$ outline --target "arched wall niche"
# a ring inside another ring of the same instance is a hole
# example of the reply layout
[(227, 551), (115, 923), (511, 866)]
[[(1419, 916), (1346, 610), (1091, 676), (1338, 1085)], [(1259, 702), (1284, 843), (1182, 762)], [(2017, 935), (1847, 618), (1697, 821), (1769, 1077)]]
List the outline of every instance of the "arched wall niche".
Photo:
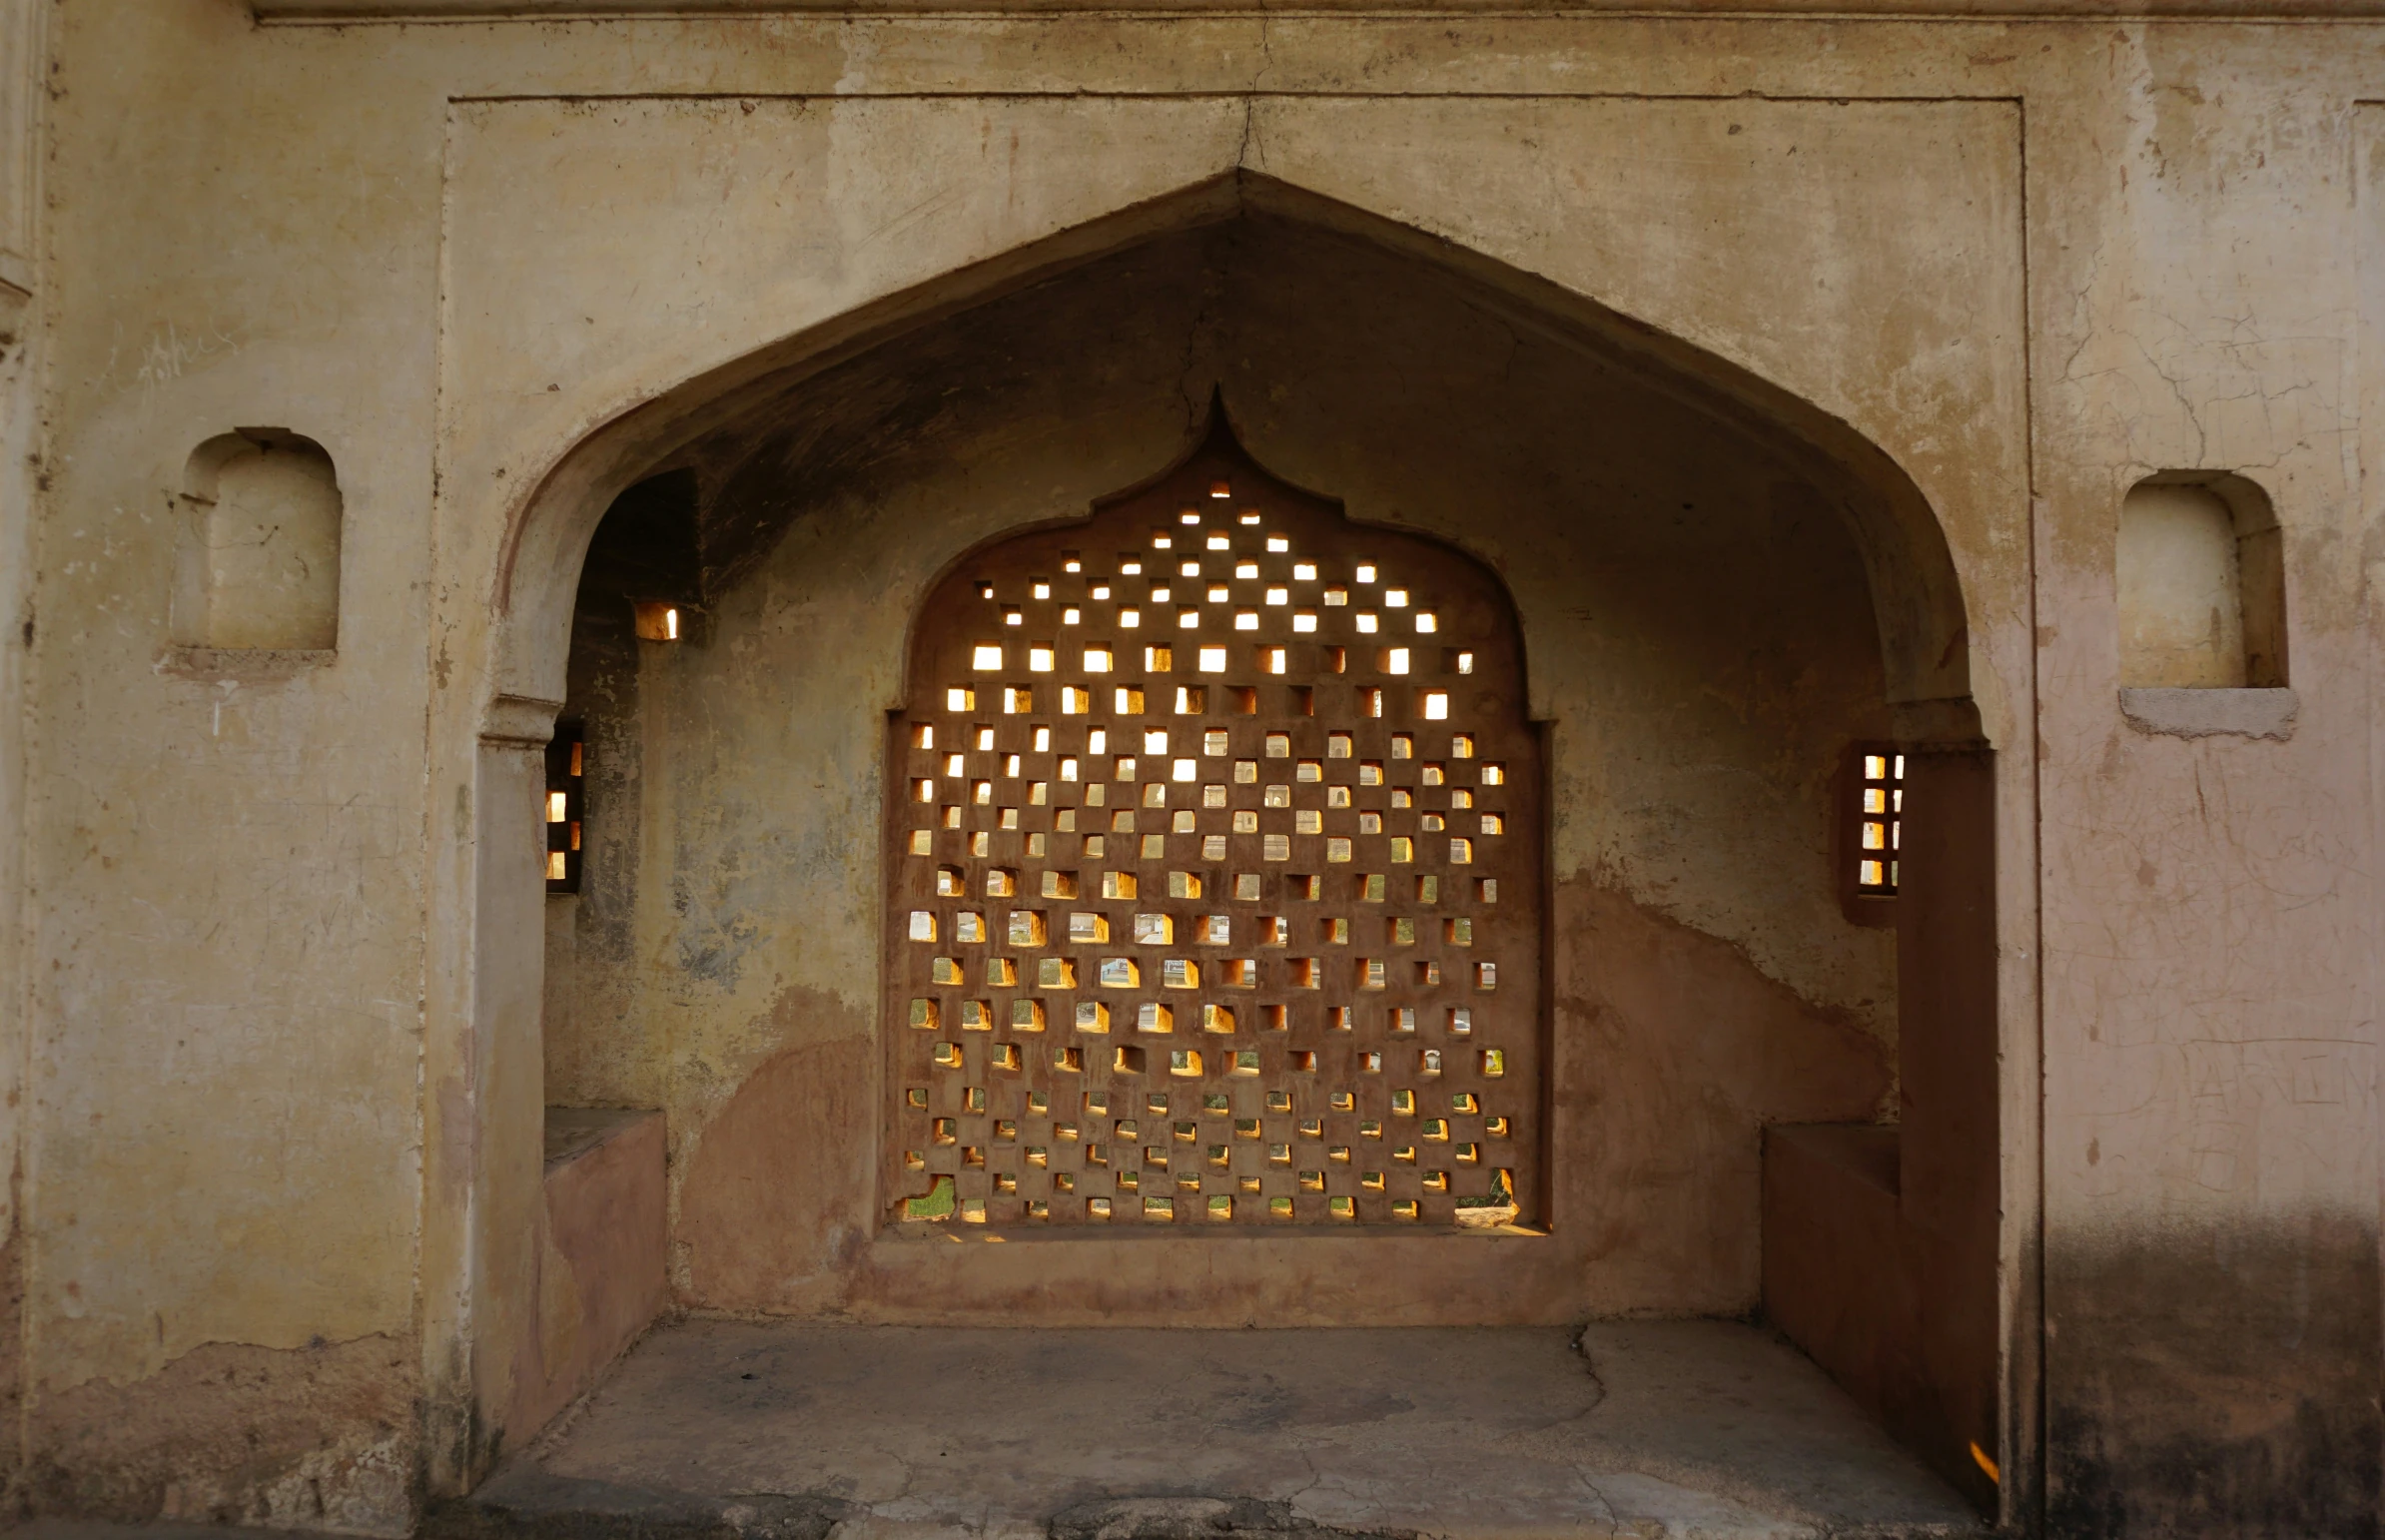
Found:
[(2239, 473), (2165, 470), (2146, 477), (2132, 486), (2121, 502), (2115, 563), (2121, 631), (2120, 672), (2122, 687), (2283, 688), (2288, 680), (2287, 614), (2281, 532), (2270, 498), (2258, 484)]
[[(1870, 632), (1873, 699), (1880, 705), (1879, 734), (1936, 741), (1961, 772), (1941, 782), (1951, 786), (1978, 767), (1978, 731), (1967, 695), (1967, 634), (1960, 588), (1944, 536), (1920, 492), (1884, 453), (1826, 414), (1726, 364), (1496, 263), (1262, 178), (1237, 176), (1192, 192), (938, 284), (822, 332), (776, 345), (731, 370), (686, 385), (598, 431), (558, 464), (526, 504), (498, 590), (505, 611), (498, 642), (497, 695), (526, 702), (561, 702), (568, 697), (570, 621), (581, 561), (591, 535), (615, 491), (660, 470), (692, 470), (708, 501), (736, 516), (718, 527), (716, 548), (699, 556), (707, 604), (719, 610), (718, 646), (732, 646), (757, 623), (748, 600), (763, 573), (815, 524), (796, 516), (807, 503), (831, 504), (931, 440), (943, 420), (920, 385), (935, 378), (944, 326), (1099, 271), (1123, 271), (1147, 253), (1156, 261), (1187, 241), (1250, 239), (1308, 251), (1333, 250), (1400, 269), (1419, 283), (1451, 286), (1488, 331), (1597, 359), (1597, 368), (1683, 417), (1704, 419), (1777, 470), (1773, 492), (1743, 489), (1784, 539), (1800, 528), (1824, 529), (1850, 553), (1841, 619)], [(991, 1286), (921, 1252), (900, 1261), (913, 1271), (893, 1294), (859, 1300), (827, 1259), (866, 1243), (881, 1194), (859, 1180), (857, 1197), (805, 1198), (789, 1210), (788, 1223), (817, 1225), (821, 1239), (798, 1256), (751, 1259), (724, 1250), (719, 1237), (756, 1230), (752, 1215), (726, 1212), (701, 1170), (737, 1128), (733, 1103), (694, 1111), (673, 1133), (688, 1182), (679, 1190), (677, 1220), (692, 1261), (677, 1282), (685, 1296), (723, 1307), (795, 1310), (838, 1307), (918, 1320), (934, 1316), (930, 1298)], [(1467, 1277), (1443, 1291), (1456, 1300), (1500, 1297), (1502, 1310), (1564, 1312), (1581, 1303), (1553, 1280), (1592, 1269), (1614, 1281), (1599, 1307), (1748, 1309), (1754, 1289), (1756, 1130), (1750, 1122), (1729, 1132), (1730, 1154), (1714, 1162), (1715, 1190), (1736, 1194), (1699, 1212), (1695, 1233), (1675, 1232), (1662, 1254), (1635, 1250), (1631, 1225), (1559, 1196), (1546, 1277), (1500, 1294), (1496, 1279)], [(1982, 1387), (1978, 1347), (1979, 1298), (1988, 1293), (1986, 1318), (1992, 1329), (1993, 1129), (1991, 1116), (1984, 1131), (1974, 1117), (1955, 1138), (1926, 1146), (1896, 1202), (1924, 1208), (1923, 1222), (1941, 1223), (1951, 1202), (1972, 1236), (1980, 1212), (1989, 1220), (1989, 1245), (1984, 1265), (1976, 1249), (1958, 1258), (1960, 1291), (1934, 1275), (1941, 1292), (1963, 1292), (1965, 1332), (1946, 1366), (1934, 1363), (1905, 1405), (1892, 1396), (1868, 1395), (1931, 1427), (1933, 1459), (1944, 1453), (1954, 1428), (1993, 1446), (1992, 1389), (1992, 1351)], [(1539, 591), (1523, 595), (1526, 611), (1552, 612), (1561, 596), (1528, 547), (1503, 546), (1496, 519), (1467, 520), (1451, 487), (1436, 488), (1443, 506), (1458, 510), (1435, 525), (1413, 519), (1381, 475), (1359, 476), (1349, 454), (1383, 455), (1381, 440), (1340, 442), (1328, 417), (1270, 403), (1261, 378), (1235, 379), (1230, 364), (1220, 366), (1230, 400), (1249, 399), (1253, 453), (1284, 477), (1332, 496), (1348, 492), (1352, 516), (1425, 531), (1459, 546), (1510, 578), (1531, 578)], [(1992, 1090), (1992, 969), (1963, 975), (1963, 998), (1947, 1007), (1963, 1019), (1915, 1023), (1909, 1000), (1895, 996), (1896, 1029), (1850, 1049), (1831, 1068), (1779, 1077), (1813, 1099), (1783, 1114), (1789, 1120), (1866, 1121), (1879, 1113), (1898, 1077), (1890, 1067), (1906, 1049), (1905, 1084), (1920, 1091), (1907, 1116), (1930, 1112), (1944, 1080), (1955, 1079)], [(1093, 462), (1067, 496), (1043, 493), (1040, 512), (1015, 497), (975, 536), (947, 527), (914, 539), (925, 548), (911, 582), (883, 587), (868, 584), (878, 569), (865, 560), (854, 565), (871, 603), (893, 611), (915, 602), (936, 572), (977, 539), (1078, 513), (1089, 498), (1127, 484), (1180, 456), (1197, 432), (1215, 373), (1197, 373), (1166, 391), (1136, 397), (1103, 424), (1069, 441), (1092, 449)], [(1558, 896), (1553, 924), (1580, 935), (1604, 931), (1618, 952), (1636, 950), (1664, 958), (1686, 979), (1730, 950), (1704, 950), (1719, 939), (1692, 926), (1666, 925), (1595, 879), (1596, 858), (1585, 842), (1569, 848), (1570, 870), (1582, 879)], [(1587, 1005), (1579, 994), (1565, 1008), (1576, 1042), (1640, 1008), (1611, 980)], [(904, 629), (871, 674), (841, 671), (833, 684), (848, 697), (860, 691), (878, 708), (894, 704)], [(489, 977), (520, 968), (519, 956), (502, 954), (536, 926), (494, 926), (483, 912), (481, 967)], [(1962, 868), (1957, 903), (1970, 926), (1953, 949), (1968, 959), (1989, 911), (1975, 866)], [(1918, 1078), (1910, 1067), (1912, 1044), (1959, 1029), (1968, 1050), (1953, 1067), (1926, 1064)], [(876, 948), (875, 881), (854, 880), (812, 912), (832, 917), (836, 903), (867, 892), (860, 926)], [(837, 388), (882, 355), (901, 361), (881, 378), (882, 395)], [(511, 803), (483, 797), (480, 817), (490, 846), (502, 845)], [(1004, 472), (1006, 463), (995, 459), (940, 483), (958, 495)], [(1637, 1148), (1600, 1154), (1585, 1145), (1568, 1155), (1628, 1169), (1646, 1154)], [(1266, 1291), (1264, 1280), (1251, 1282), (1234, 1307), (1254, 1299), (1280, 1309), (1316, 1308)], [(1702, 1270), (1743, 1293), (1709, 1297), (1678, 1281)], [(837, 987), (816, 987), (802, 1008), (828, 1017), (843, 1007)], [(1983, 809), (1985, 780), (1973, 774), (1963, 788), (1966, 820)], [(813, 1053), (799, 1069), (816, 1080), (823, 1068), (869, 1071)], [(1676, 1090), (1710, 1073), (1712, 1065), (1665, 1068)], [(483, 908), (520, 901), (509, 887), (483, 887)], [(1430, 402), (1447, 382), (1418, 380), (1411, 404)], [(721, 674), (691, 649), (673, 669)], [(1195, 1313), (1228, 1308), (1222, 1297), (1179, 1300)], [(1911, 1364), (1930, 1357), (1923, 1347), (1907, 1344), (1886, 1356)], [(1752, 995), (1735, 1002), (1706, 1002), (1712, 1016), (1743, 1009)], [(1885, 944), (1896, 948), (1936, 928), (1920, 925)], [(1975, 837), (1957, 855), (1976, 863), (1987, 847)], [(1987, 1023), (1988, 1072), (1979, 1075), (1981, 1024)], [(1127, 1297), (1176, 1300), (1155, 1276), (1152, 1292)], [(839, 418), (830, 401), (855, 400), (855, 418)], [(1758, 1042), (1745, 1060), (1777, 1071)], [(588, 1101), (591, 1086), (564, 1090), (559, 1101)], [(1030, 1264), (1000, 1255), (978, 1266), (1024, 1267)], [(515, 981), (515, 992), (537, 999), (535, 978)], [(1561, 1092), (1559, 1097), (1596, 1094), (1587, 1083)], [(838, 560), (833, 542), (810, 554)], [(826, 462), (836, 473), (795, 474)], [(1892, 1257), (1875, 1259), (1883, 1270), (1905, 1265)], [(852, 982), (851, 994), (867, 997), (872, 986)], [(858, 823), (865, 832), (877, 827), (874, 814)], [(1034, 1286), (1024, 1274), (1003, 1286)], [(860, 1143), (865, 1152), (876, 1143), (864, 1129)], [(1953, 1387), (1936, 1401), (1934, 1385)], [(754, 744), (737, 744), (749, 760)]]
[(1501, 297), (1510, 323), (1598, 351), (1638, 376), (1645, 385), (1762, 439), (1824, 492), (1831, 514), (1846, 521), (1870, 572), (1891, 700), (1922, 708), (1910, 715), (1932, 738), (1978, 737), (1978, 716), (1970, 701), (1969, 629), (1961, 579), (1939, 522), (1922, 491), (1892, 457), (1851, 425), (1738, 366), (1544, 279), (1451, 242), (1259, 173), (1239, 170), (975, 266), (757, 350), (729, 366), (681, 383), (584, 436), (516, 504), (491, 600), (500, 620), (493, 657), (493, 694), (531, 700), (558, 700), (579, 563), (614, 494), (670, 463), (694, 440), (752, 413), (799, 382), (906, 333), (1158, 236), (1244, 217), (1266, 217), (1333, 231), (1473, 281), (1487, 297)]
[(320, 443), (284, 428), (247, 427), (211, 438), (194, 449), (186, 467), (177, 534), (177, 568), (171, 608), (172, 641), (178, 646), (227, 652), (256, 651), (330, 652), (339, 642), (343, 499), (335, 463)]

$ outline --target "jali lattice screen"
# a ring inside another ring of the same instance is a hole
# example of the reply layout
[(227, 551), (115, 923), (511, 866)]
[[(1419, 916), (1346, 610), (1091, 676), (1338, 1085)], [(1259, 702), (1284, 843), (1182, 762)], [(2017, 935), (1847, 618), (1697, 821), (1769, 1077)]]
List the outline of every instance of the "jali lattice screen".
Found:
[(913, 643), (908, 710), (896, 722), (889, 793), (890, 1107), (885, 1159), (897, 1217), (997, 1224), (1491, 1225), (1542, 1211), (1541, 771), (1511, 604), (1489, 572), (1429, 540), (1350, 525), (1336, 508), (1266, 476), (1221, 427), (1184, 466), (1075, 525), (1011, 538), (968, 559), (928, 597)]

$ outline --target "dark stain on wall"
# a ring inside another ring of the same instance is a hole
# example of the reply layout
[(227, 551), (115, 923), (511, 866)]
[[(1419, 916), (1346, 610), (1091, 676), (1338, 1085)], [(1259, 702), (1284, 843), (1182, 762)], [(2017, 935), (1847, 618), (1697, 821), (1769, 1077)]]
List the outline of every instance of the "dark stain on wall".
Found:
[(2146, 1226), (2101, 1239), (2053, 1237), (2046, 1272), (2048, 1417), (2047, 1530), (2054, 1535), (2372, 1537), (2380, 1533), (2379, 1268), (2376, 1229), (2355, 1217), (2314, 1216), (2225, 1226)]
[[(24, 1318), (26, 1244), (22, 1222), (22, 1166), (11, 1173), (11, 1217), (4, 1243), (0, 1241), (0, 1426), (20, 1428), (24, 1396), (25, 1359), (23, 1322)], [(20, 1439), (0, 1440), (0, 1492), (16, 1492), (21, 1483), (23, 1450)], [(17, 1503), (0, 1505), (0, 1521), (16, 1516)]]

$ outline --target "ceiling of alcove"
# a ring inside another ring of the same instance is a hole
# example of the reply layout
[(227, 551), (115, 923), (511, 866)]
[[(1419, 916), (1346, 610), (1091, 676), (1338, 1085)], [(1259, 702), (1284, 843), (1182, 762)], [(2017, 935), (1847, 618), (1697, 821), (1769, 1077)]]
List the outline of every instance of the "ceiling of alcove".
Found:
[[(1680, 479), (1681, 466), (1726, 460), (1748, 467), (1753, 480), (1805, 482), (1808, 521), (1832, 543), (1854, 548), (1829, 509), (1841, 498), (1798, 473), (1735, 404), (1688, 379), (1662, 377), (1466, 278), (1333, 231), (1270, 216), (1251, 215), (1157, 239), (921, 328), (826, 369), (793, 376), (733, 421), (685, 447), (668, 465), (695, 471), (703, 593), (716, 596), (734, 585), (807, 508), (897, 482), (967, 470), (1013, 435), (1090, 433), (1101, 408), (1130, 399), (1180, 416), (1189, 443), (1217, 385), (1262, 457), (1270, 440), (1318, 432), (1295, 425), (1305, 405), (1353, 421), (1418, 414), (1469, 429), (1475, 454), (1501, 454), (1512, 469), (1555, 451), (1580, 457), (1582, 441), (1628, 415), (1586, 500), (1639, 516), (1602, 522), (1602, 543), (1613, 556), (1672, 554), (1776, 538), (1777, 497), (1701, 507), (1665, 503), (1658, 487)], [(1513, 399), (1519, 369), (1536, 381), (1528, 410)]]

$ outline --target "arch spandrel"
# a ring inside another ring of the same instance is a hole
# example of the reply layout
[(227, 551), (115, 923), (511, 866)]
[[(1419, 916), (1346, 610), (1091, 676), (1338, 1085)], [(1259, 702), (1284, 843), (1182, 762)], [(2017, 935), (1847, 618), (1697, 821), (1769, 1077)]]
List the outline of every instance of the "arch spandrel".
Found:
[(498, 694), (553, 699), (559, 689), (573, 585), (587, 541), (612, 494), (695, 438), (752, 410), (791, 383), (938, 319), (1167, 233), (1255, 214), (1322, 225), (1489, 287), (1521, 323), (1562, 335), (1639, 375), (1649, 386), (1754, 434), (1808, 473), (1849, 528), (1872, 576), (1890, 697), (1905, 702), (1960, 702), (1970, 694), (1972, 642), (1963, 583), (1937, 516), (1918, 486), (1889, 453), (1835, 415), (1732, 363), (1609, 310), (1578, 292), (1416, 228), (1252, 172), (1233, 170), (875, 302), (762, 347), (738, 361), (681, 382), (599, 427), (558, 460), (516, 509), (496, 579)]
[(1493, 574), (1437, 541), (1349, 522), (1336, 503), (1291, 488), (1251, 460), (1218, 414), (1191, 457), (1138, 490), (1100, 501), (1091, 519), (1006, 537), (965, 556), (932, 589), (914, 622), (906, 700), (891, 729), (886, 803), (886, 1100), (880, 1178), (891, 1219), (1023, 1226), (1193, 1224), (1232, 1234), (1288, 1225), (1484, 1227), (1543, 1216), (1543, 776), (1513, 604)]

